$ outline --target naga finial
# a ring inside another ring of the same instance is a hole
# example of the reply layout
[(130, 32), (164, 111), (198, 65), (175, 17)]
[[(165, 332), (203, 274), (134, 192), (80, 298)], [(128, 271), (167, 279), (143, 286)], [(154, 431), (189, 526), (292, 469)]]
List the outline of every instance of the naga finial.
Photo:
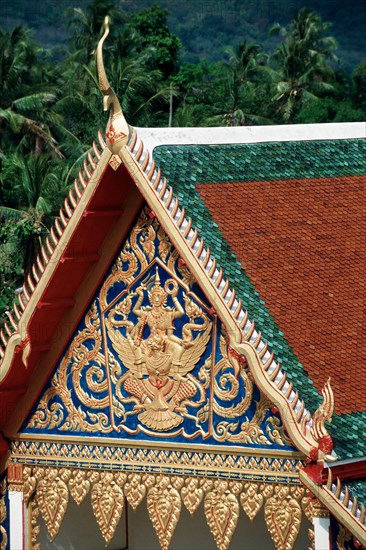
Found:
[(325, 422), (331, 422), (332, 417), (334, 410), (334, 397), (330, 382), (330, 376), (322, 389), (323, 401), (313, 415), (313, 423), (311, 428), (312, 434), (318, 443), (317, 455), (317, 460), (325, 460), (330, 463), (336, 459), (331, 453), (333, 449), (333, 442), (325, 427)]
[(115, 93), (111, 87), (105, 70), (103, 56), (103, 45), (105, 40), (109, 34), (109, 18), (107, 15), (104, 20), (104, 33), (97, 46), (96, 55), (98, 78), (100, 89), (103, 95), (103, 106), (105, 111), (110, 110), (110, 115), (106, 130), (107, 145), (113, 154), (118, 154), (119, 150), (127, 143), (129, 135), (129, 128), (124, 116), (118, 99)]

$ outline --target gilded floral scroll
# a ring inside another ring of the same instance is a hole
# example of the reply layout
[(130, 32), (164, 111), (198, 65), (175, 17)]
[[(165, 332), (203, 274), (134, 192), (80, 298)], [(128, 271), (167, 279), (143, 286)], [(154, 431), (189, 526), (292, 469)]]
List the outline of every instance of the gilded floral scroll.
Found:
[[(63, 468), (52, 468), (26, 467), (24, 471), (24, 492), (32, 485), (32, 492), (28, 496), (28, 504), (32, 510), (32, 536), (35, 549), (38, 532), (38, 513), (42, 516), (52, 539), (56, 537), (60, 529), (66, 510), (70, 495), (78, 505), (89, 495), (94, 514), (102, 535), (107, 544), (111, 541), (121, 517), (126, 500), (135, 509), (146, 499), (149, 516), (163, 550), (168, 550), (181, 514), (182, 504), (194, 515), (200, 505), (204, 507), (206, 519), (216, 545), (219, 550), (227, 550), (239, 520), (241, 506), (252, 521), (263, 507), (268, 529), (277, 550), (292, 550), (298, 534), (302, 518), (300, 503), (304, 493), (301, 486), (252, 482), (248, 483), (218, 479), (132, 473), (71, 470)], [(80, 491), (75, 489), (77, 482), (81, 487)]]
[(55, 434), (91, 434), (129, 439), (140, 435), (157, 440), (181, 441), (181, 437), (196, 443), (224, 444), (293, 449), (278, 414), (254, 385), (247, 365), (230, 352), (229, 339), (216, 313), (155, 218), (145, 209), (141, 213), (94, 298), (46, 390), (23, 431), (27, 433), (48, 432)]

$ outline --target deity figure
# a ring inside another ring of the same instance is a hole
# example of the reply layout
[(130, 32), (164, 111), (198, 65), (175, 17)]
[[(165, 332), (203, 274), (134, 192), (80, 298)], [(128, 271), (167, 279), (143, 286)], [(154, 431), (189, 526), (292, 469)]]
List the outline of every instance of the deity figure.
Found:
[[(193, 397), (197, 390), (194, 380), (190, 380), (187, 374), (199, 360), (207, 345), (211, 329), (207, 315), (203, 311), (193, 300), (184, 295), (185, 309), (178, 299), (178, 283), (173, 279), (168, 279), (162, 287), (157, 267), (152, 286), (150, 281), (142, 284), (111, 312), (106, 324), (114, 348), (123, 364), (128, 370), (123, 382), (123, 387), (126, 392), (134, 397), (136, 402), (135, 409), (143, 411), (137, 416), (141, 423), (154, 430), (161, 431), (169, 430), (183, 423), (182, 413), (186, 412), (183, 403)], [(186, 315), (190, 320), (182, 326), (182, 339), (176, 335), (174, 321)], [(126, 337), (113, 327), (126, 326)], [(130, 309), (137, 318), (137, 324), (131, 321)], [(173, 307), (167, 306), (168, 295), (172, 299)], [(149, 305), (142, 305), (147, 292)], [(137, 300), (132, 308), (132, 301), (137, 295)], [(194, 338), (193, 331), (201, 333)], [(122, 320), (118, 321), (115, 316), (122, 316)]]

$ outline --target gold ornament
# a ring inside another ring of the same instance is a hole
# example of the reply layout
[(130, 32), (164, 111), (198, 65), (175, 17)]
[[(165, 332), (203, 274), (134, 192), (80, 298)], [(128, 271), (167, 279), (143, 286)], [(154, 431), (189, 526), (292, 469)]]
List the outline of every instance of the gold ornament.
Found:
[(315, 534), (313, 529), (309, 528), (308, 531), (308, 536), (310, 543), (310, 547), (309, 545), (308, 550), (315, 550)]
[(263, 504), (264, 499), (262, 494), (258, 492), (258, 484), (251, 482), (245, 484), (243, 493), (240, 496), (240, 501), (244, 511), (248, 516), (251, 521), (253, 521)]
[(275, 487), (275, 495), (267, 500), (265, 507), (265, 520), (270, 534), (276, 546), (277, 550), (292, 550), (294, 544), (299, 532), (301, 524), (301, 508), (297, 501), (289, 495), (289, 486), (279, 485)]
[(190, 514), (193, 515), (199, 506), (202, 501), (204, 494), (203, 490), (199, 486), (199, 478), (187, 478), (185, 481), (185, 486), (181, 489), (182, 500)]
[(37, 541), (38, 535), (39, 537), (40, 527), (38, 523), (38, 519), (40, 512), (39, 508), (35, 499), (32, 499), (30, 503), (31, 509), (31, 549), (34, 550), (40, 550), (40, 545)]
[(75, 470), (73, 475), (69, 482), (69, 487), (71, 495), (75, 501), (78, 506), (81, 504), (90, 489), (90, 481), (86, 479), (86, 471), (80, 470)]
[(149, 515), (160, 542), (161, 550), (168, 550), (170, 542), (179, 519), (181, 508), (181, 500), (178, 492), (170, 483), (170, 479), (166, 476), (162, 476), (159, 481), (149, 492), (147, 498), (147, 504)]
[(132, 507), (135, 511), (143, 499), (146, 493), (146, 487), (141, 481), (141, 474), (131, 473), (133, 474), (129, 474), (127, 482), (124, 487), (124, 492), (127, 500), (131, 507)]
[(91, 498), (92, 508), (102, 533), (102, 535), (107, 544), (107, 546), (112, 539), (122, 514), (124, 505), (124, 495), (122, 489), (118, 486), (114, 480), (113, 474), (109, 472), (103, 472), (100, 477), (100, 481), (96, 482), (91, 489)]
[(37, 491), (37, 499), (39, 507), (52, 541), (58, 533), (67, 508), (69, 496), (67, 485), (60, 477), (57, 469), (47, 468), (45, 471), (45, 476), (38, 482)]
[(219, 550), (227, 550), (238, 521), (239, 515), (239, 504), (237, 498), (227, 490), (228, 483), (224, 481), (216, 481), (214, 485), (214, 490), (208, 493), (205, 498), (204, 503), (205, 513), (207, 522)]
[[(170, 278), (161, 286), (158, 267), (156, 267), (155, 276), (146, 278), (137, 288), (135, 292), (131, 292), (110, 311), (105, 321), (108, 335), (120, 361), (128, 370), (119, 384), (129, 394), (128, 401), (135, 400), (139, 421), (148, 428), (155, 431), (167, 431), (179, 426), (184, 420), (182, 412), (186, 412), (184, 404), (197, 394), (197, 384), (186, 376), (195, 366), (200, 359), (206, 348), (210, 337), (211, 327), (207, 316), (201, 308), (186, 295), (184, 307), (178, 299), (178, 283), (176, 279)], [(186, 314), (190, 320), (182, 326), (182, 339), (174, 334), (174, 321)], [(131, 311), (138, 319), (135, 325), (128, 319)], [(147, 293), (151, 305), (144, 307), (142, 303)], [(126, 337), (119, 331), (118, 327), (126, 327)], [(119, 399), (122, 404), (127, 400), (119, 392)], [(165, 305), (170, 295), (173, 307)], [(201, 333), (194, 339), (193, 332)], [(145, 244), (152, 241), (146, 239)], [(133, 302), (135, 295), (137, 299)]]
[(347, 547), (353, 546), (354, 545), (349, 545), (346, 543), (351, 543), (353, 538), (351, 533), (344, 527), (340, 525), (340, 526), (336, 542), (337, 548), (337, 550), (347, 550)]

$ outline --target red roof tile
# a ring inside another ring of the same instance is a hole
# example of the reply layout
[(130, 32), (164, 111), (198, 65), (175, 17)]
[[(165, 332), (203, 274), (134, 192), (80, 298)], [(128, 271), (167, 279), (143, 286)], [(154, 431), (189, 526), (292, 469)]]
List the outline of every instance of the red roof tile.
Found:
[(365, 348), (360, 345), (363, 340), (363, 329), (365, 306), (365, 175), (341, 178), (299, 179), (266, 182), (203, 184), (197, 186), (201, 196), (227, 241), (239, 260), (319, 391), (330, 374), (336, 402), (336, 412), (343, 413), (362, 411), (366, 408), (366, 385)]

